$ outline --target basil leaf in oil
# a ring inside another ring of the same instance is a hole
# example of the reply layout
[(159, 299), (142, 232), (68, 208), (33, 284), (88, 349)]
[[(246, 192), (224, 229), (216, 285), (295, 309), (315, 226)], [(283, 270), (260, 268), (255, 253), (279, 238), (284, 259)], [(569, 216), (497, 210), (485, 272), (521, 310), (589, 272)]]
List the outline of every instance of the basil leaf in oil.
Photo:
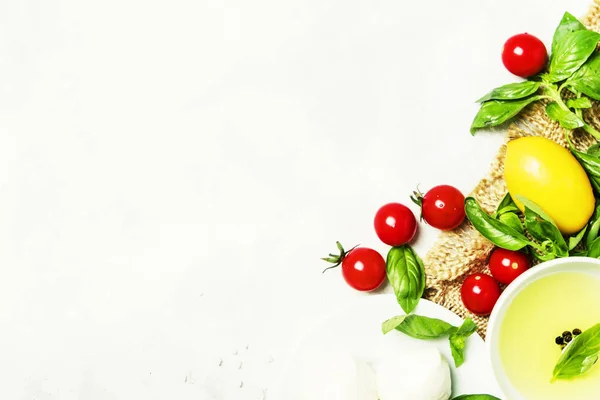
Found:
[(558, 82), (567, 79), (583, 65), (593, 53), (600, 38), (600, 34), (596, 32), (588, 30), (579, 30), (566, 33), (557, 44), (549, 65), (549, 76), (548, 78), (550, 82)]
[(532, 81), (524, 81), (516, 83), (510, 83), (494, 89), (478, 100), (476, 102), (481, 103), (491, 100), (512, 100), (521, 99), (535, 93), (539, 88), (541, 84), (540, 82)]
[(407, 315), (414, 310), (423, 294), (425, 289), (426, 277), (422, 261), (419, 257), (409, 245), (405, 245), (391, 248), (387, 255), (386, 268), (388, 279), (392, 286), (398, 302)]
[(551, 382), (561, 379), (569, 379), (583, 374), (589, 371), (597, 362), (600, 352), (600, 323), (593, 326), (574, 338), (572, 342), (567, 346), (561, 355), (553, 371)]
[(524, 235), (501, 221), (493, 218), (484, 211), (481, 208), (475, 199), (468, 196), (465, 200), (465, 212), (467, 217), (480, 234), (497, 246), (509, 250), (519, 250), (531, 243)]
[(486, 394), (464, 394), (466, 395), (461, 395), (457, 397), (452, 398), (452, 400), (502, 400), (492, 395)]

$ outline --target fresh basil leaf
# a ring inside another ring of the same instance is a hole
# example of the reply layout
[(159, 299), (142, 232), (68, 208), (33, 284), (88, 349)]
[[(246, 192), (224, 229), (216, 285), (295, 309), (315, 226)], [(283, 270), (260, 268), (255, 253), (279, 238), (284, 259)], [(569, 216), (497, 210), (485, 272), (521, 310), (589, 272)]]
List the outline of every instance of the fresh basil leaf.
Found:
[(539, 88), (541, 83), (533, 81), (524, 81), (516, 83), (510, 83), (494, 89), (478, 100), (476, 102), (481, 103), (491, 100), (515, 100), (524, 98), (536, 92)]
[(549, 118), (553, 120), (558, 121), (563, 128), (568, 129), (575, 129), (584, 126), (584, 121), (575, 114), (569, 110), (562, 109), (556, 102), (550, 102), (546, 107), (546, 112)]
[(527, 246), (530, 242), (527, 237), (512, 228), (504, 223), (493, 218), (483, 211), (475, 199), (468, 196), (465, 200), (465, 212), (467, 217), (480, 234), (497, 246), (509, 250), (519, 250)]
[(457, 368), (461, 366), (464, 362), (464, 350), (466, 341), (477, 329), (477, 325), (468, 317), (459, 328), (455, 331), (450, 334), (449, 338), (451, 353)]
[(577, 109), (582, 109), (591, 108), (592, 106), (591, 101), (586, 97), (579, 97), (581, 98), (576, 98), (568, 99), (567, 102), (567, 107)]
[(507, 192), (499, 204), (496, 211), (494, 215), (496, 218), (501, 215), (505, 213), (520, 212), (520, 210), (515, 203), (512, 198), (510, 194), (510, 193)]
[(541, 98), (538, 96), (532, 96), (524, 99), (511, 101), (491, 100), (483, 103), (472, 123), (470, 131), (473, 135), (477, 129), (487, 128), (497, 126), (509, 120), (519, 114), (526, 106), (535, 101)]
[(509, 213), (504, 213), (499, 216), (498, 219), (500, 221), (511, 228), (518, 232), (522, 234), (524, 233), (524, 228), (520, 219), (517, 214), (516, 214), (512, 212), (507, 212)]
[(575, 156), (585, 171), (596, 194), (600, 196), (600, 157), (594, 155), (581, 152), (574, 149), (571, 149), (572, 154)]
[(382, 323), (382, 330), (383, 334), (386, 334), (393, 330), (394, 330), (404, 321), (407, 316), (406, 314), (404, 315), (399, 315), (387, 320)]
[(591, 258), (600, 258), (600, 236), (592, 241), (588, 247), (587, 252), (587, 256)]
[(559, 257), (567, 257), (569, 249), (567, 243), (559, 230), (552, 220), (545, 217), (541, 214), (531, 209), (529, 205), (524, 203), (525, 205), (525, 227), (530, 235), (539, 241), (544, 242), (550, 240), (552, 244), (552, 252)]
[(582, 230), (575, 235), (570, 237), (569, 236), (568, 246), (569, 252), (573, 250), (579, 245), (584, 237), (588, 227), (587, 223)]
[(557, 52), (557, 46), (564, 38), (568, 34), (577, 31), (582, 30), (586, 30), (586, 27), (575, 17), (571, 13), (565, 12), (561, 21), (554, 33), (552, 45), (551, 50), (553, 54)]
[(600, 143), (595, 143), (589, 147), (586, 153), (593, 156), (600, 157)]
[(582, 93), (596, 100), (600, 100), (600, 53), (595, 52), (581, 68), (572, 75), (567, 82), (568, 85), (577, 91)]
[(551, 82), (556, 82), (564, 80), (568, 78), (575, 72), (585, 63), (595, 50), (597, 44), (600, 39), (600, 34), (596, 32), (588, 30), (577, 30), (577, 31), (566, 33), (562, 39), (557, 43), (556, 48), (552, 56), (549, 68), (549, 78)]
[[(518, 201), (522, 203), (526, 207), (533, 211), (536, 214), (546, 221), (557, 227), (557, 226), (553, 219), (540, 207), (537, 204), (523, 196), (519, 195), (516, 195)], [(547, 239), (543, 238), (542, 241)]]
[(436, 339), (448, 335), (458, 329), (450, 324), (442, 320), (413, 314), (409, 314), (395, 329), (411, 337), (418, 339)]
[(551, 250), (545, 253), (541, 253), (535, 250), (531, 252), (531, 255), (537, 260), (541, 262), (552, 260), (558, 257), (554, 254)]
[(567, 346), (561, 355), (553, 371), (552, 381), (559, 379), (569, 379), (586, 373), (595, 363), (600, 353), (600, 323), (593, 326), (574, 338), (572, 342)]
[(455, 397), (451, 400), (502, 400), (497, 397), (487, 394), (464, 394), (466, 395), (461, 395), (457, 397)]
[(596, 202), (596, 207), (594, 213), (588, 222), (589, 228), (586, 235), (586, 248), (590, 248), (591, 243), (599, 236), (600, 228), (600, 202)]
[(394, 247), (388, 252), (386, 264), (387, 276), (394, 290), (398, 302), (407, 315), (414, 310), (423, 294), (425, 287), (425, 281), (426, 277), (422, 261), (409, 245)]

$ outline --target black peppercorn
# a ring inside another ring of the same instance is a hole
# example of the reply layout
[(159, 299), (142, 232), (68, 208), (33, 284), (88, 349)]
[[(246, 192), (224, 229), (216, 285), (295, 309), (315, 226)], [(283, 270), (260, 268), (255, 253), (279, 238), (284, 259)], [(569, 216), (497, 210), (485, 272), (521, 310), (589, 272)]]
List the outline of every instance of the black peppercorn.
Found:
[(571, 336), (571, 332), (569, 331), (564, 331), (562, 334), (563, 337), (570, 336)]
[(571, 334), (564, 336), (563, 338), (566, 343), (567, 343), (571, 342), (573, 338)]
[(564, 342), (563, 337), (561, 336), (559, 336), (555, 338), (555, 343), (558, 345), (562, 345)]
[(581, 334), (583, 332), (580, 329), (576, 328), (572, 331), (573, 335), (575, 335), (576, 336)]

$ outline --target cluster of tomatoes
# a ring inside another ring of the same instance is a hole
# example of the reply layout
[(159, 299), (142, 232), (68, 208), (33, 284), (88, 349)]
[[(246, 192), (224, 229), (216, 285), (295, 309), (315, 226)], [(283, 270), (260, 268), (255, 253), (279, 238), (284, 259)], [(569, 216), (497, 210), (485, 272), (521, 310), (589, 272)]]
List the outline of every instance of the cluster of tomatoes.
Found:
[[(530, 258), (524, 253), (497, 248), (492, 253), (489, 261), (490, 275), (479, 273), (468, 276), (464, 281), (461, 288), (461, 298), (466, 308), (473, 313), (479, 315), (487, 315), (491, 312), (501, 293), (500, 284), (508, 285), (519, 275), (531, 266)], [(343, 277), (350, 286), (359, 291), (371, 291), (377, 289), (386, 278), (386, 262), (378, 251), (365, 247), (356, 247), (346, 251), (341, 244), (337, 242), (339, 254), (332, 254), (322, 259), (333, 264), (329, 269), (341, 265)], [(441, 185), (433, 188), (424, 195), (417, 191), (410, 197), (421, 209), (421, 220), (440, 230), (450, 230), (459, 226), (465, 218), (464, 203), (464, 195), (455, 187), (448, 185)], [(543, 43), (534, 36), (524, 33), (512, 37), (507, 40), (502, 51), (502, 62), (510, 72), (521, 77), (529, 77), (541, 71), (547, 61), (547, 52)], [(382, 242), (390, 246), (401, 246), (411, 242), (417, 232), (417, 221), (411, 210), (401, 203), (387, 203), (376, 212), (374, 219), (374, 227), (377, 235)]]
[[(337, 242), (339, 254), (332, 254), (322, 259), (334, 264), (331, 268), (341, 265), (344, 279), (353, 288), (362, 291), (371, 291), (379, 287), (386, 278), (386, 262), (378, 251), (365, 247), (357, 247), (347, 251)], [(461, 224), (465, 218), (464, 205), (464, 195), (455, 187), (448, 185), (441, 185), (433, 188), (425, 194), (416, 191), (411, 198), (421, 209), (421, 219), (433, 227), (443, 230), (452, 230)], [(400, 203), (388, 203), (379, 208), (374, 217), (374, 228), (379, 239), (388, 246), (401, 246), (411, 242), (417, 231), (417, 220), (411, 210), (406, 206)]]
[(501, 289), (499, 284), (507, 285), (532, 266), (529, 255), (519, 251), (512, 251), (500, 248), (495, 248), (492, 253), (489, 260), (489, 268), (492, 276), (481, 273), (473, 274), (467, 277), (463, 282), (461, 289), (461, 298), (464, 305), (471, 313), (478, 315), (489, 315), (492, 311), (494, 306), (501, 294)]
[[(492, 310), (501, 293), (500, 284), (507, 285), (532, 265), (529, 256), (522, 252), (497, 248), (492, 252), (489, 262), (490, 275), (480, 273), (472, 274), (465, 279), (461, 288), (461, 298), (465, 307), (471, 312), (478, 315), (488, 315)], [(386, 279), (386, 261), (378, 251), (367, 247), (356, 247), (346, 251), (338, 241), (339, 254), (332, 254), (322, 259), (333, 264), (329, 269), (341, 265), (342, 275), (349, 286), (360, 291), (371, 291), (377, 289)], [(441, 230), (450, 230), (459, 226), (465, 218), (464, 205), (464, 196), (455, 186), (441, 185), (433, 188), (424, 195), (416, 191), (411, 198), (421, 209), (421, 218), (431, 226)], [(417, 231), (417, 219), (408, 207), (400, 203), (388, 203), (379, 208), (374, 217), (374, 228), (379, 239), (388, 246), (401, 246), (411, 242)]]

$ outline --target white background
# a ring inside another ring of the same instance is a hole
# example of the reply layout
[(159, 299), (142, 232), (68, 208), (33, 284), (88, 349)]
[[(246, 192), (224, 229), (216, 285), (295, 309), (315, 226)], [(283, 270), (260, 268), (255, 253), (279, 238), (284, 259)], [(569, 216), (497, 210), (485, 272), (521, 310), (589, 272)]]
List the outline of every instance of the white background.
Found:
[[(210, 389), (223, 369), (230, 371), (222, 387), (244, 380), (247, 398), (254, 398), (254, 389), (272, 388), (296, 341), (320, 318), (365, 295), (349, 290), (336, 269), (323, 275), (321, 257), (333, 250), (338, 239), (348, 247), (358, 243), (386, 252), (371, 227), (376, 208), (389, 201), (409, 202), (408, 195), (419, 183), (422, 189), (447, 182), (468, 193), (488, 168), (502, 138), (501, 134), (470, 136), (468, 128), (477, 108), (473, 101), (495, 86), (517, 80), (503, 69), (499, 54), (507, 37), (525, 31), (539, 36), (547, 45), (565, 9), (581, 17), (592, 1), (490, 0), (425, 1), (271, 0), (76, 1), (72, 0), (0, 0), (0, 399), (191, 399)], [(421, 224), (416, 249), (423, 255), (437, 235), (433, 229)]]

